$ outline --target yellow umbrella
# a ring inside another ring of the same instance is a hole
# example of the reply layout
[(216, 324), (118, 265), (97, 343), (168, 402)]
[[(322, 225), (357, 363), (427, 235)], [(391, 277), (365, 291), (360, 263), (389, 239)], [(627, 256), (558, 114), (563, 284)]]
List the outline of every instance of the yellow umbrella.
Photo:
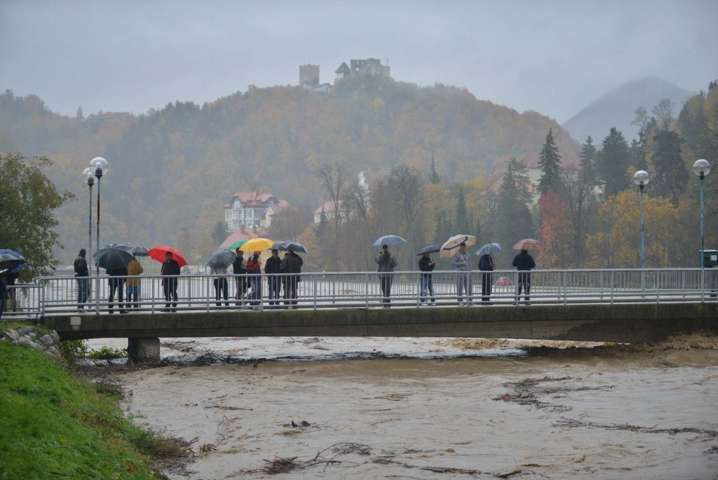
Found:
[(247, 240), (240, 248), (241, 251), (249, 253), (257, 251), (263, 251), (271, 248), (274, 244), (273, 240), (261, 237), (258, 237)]
[(457, 249), (461, 243), (465, 243), (467, 247), (471, 247), (475, 245), (477, 241), (476, 237), (472, 235), (464, 234), (460, 234), (450, 237), (441, 247), (441, 252), (440, 256), (445, 257), (450, 257), (455, 254)]

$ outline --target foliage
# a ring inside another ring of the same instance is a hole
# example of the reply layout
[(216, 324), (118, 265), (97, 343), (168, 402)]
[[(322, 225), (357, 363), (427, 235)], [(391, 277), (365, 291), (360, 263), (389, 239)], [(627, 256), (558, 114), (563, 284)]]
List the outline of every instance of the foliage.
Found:
[(49, 476), (67, 478), (155, 479), (162, 478), (151, 470), (149, 455), (157, 454), (156, 447), (161, 445), (156, 436), (133, 425), (124, 418), (117, 404), (117, 399), (99, 393), (90, 385), (73, 378), (67, 370), (38, 351), (0, 341), (0, 409), (3, 413), (0, 417), (0, 478), (44, 479)]
[(683, 141), (677, 132), (662, 128), (655, 133), (651, 161), (654, 173), (649, 187), (654, 194), (670, 198), (674, 205), (678, 205), (679, 197), (686, 189), (688, 177), (688, 171), (681, 154), (681, 145)]
[(566, 267), (571, 258), (570, 252), (574, 226), (570, 220), (569, 211), (566, 202), (558, 192), (548, 191), (539, 198), (539, 213), (541, 220), (540, 236), (542, 245), (541, 256), (543, 267), (550, 268)]
[(35, 275), (46, 272), (55, 266), (56, 260), (52, 252), (58, 241), (57, 222), (55, 211), (72, 196), (69, 192), (60, 193), (42, 170), (52, 165), (47, 158), (27, 159), (18, 154), (0, 154), (0, 233), (0, 244), (4, 248), (12, 248), (22, 253), (28, 261), (30, 274)]
[(87, 355), (89, 350), (85, 341), (83, 340), (65, 340), (60, 342), (60, 348), (64, 358), (69, 362), (72, 362), (77, 359), (85, 358)]

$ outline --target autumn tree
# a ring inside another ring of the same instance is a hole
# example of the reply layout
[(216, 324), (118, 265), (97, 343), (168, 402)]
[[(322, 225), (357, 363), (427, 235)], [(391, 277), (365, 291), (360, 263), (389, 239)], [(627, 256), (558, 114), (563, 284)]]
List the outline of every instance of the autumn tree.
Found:
[(677, 205), (681, 194), (685, 191), (688, 179), (688, 171), (681, 155), (681, 145), (683, 141), (675, 131), (664, 128), (660, 128), (655, 135), (651, 155), (651, 161), (653, 168), (653, 177), (649, 186), (652, 192), (657, 195), (670, 198), (673, 204)]
[(332, 213), (330, 223), (332, 224), (333, 236), (331, 244), (326, 246), (325, 254), (327, 254), (331, 267), (336, 268), (338, 264), (339, 230), (342, 220), (341, 201), (344, 195), (348, 180), (347, 174), (344, 165), (333, 161), (333, 163), (325, 163), (316, 169), (316, 174), (319, 179), (325, 194), (331, 204)]

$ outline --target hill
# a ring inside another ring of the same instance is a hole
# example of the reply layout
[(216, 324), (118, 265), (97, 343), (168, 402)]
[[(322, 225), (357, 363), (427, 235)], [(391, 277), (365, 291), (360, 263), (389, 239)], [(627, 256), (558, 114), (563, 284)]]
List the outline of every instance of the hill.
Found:
[(663, 99), (667, 98), (671, 100), (674, 108), (674, 114), (677, 114), (683, 104), (694, 93), (683, 89), (665, 80), (655, 77), (647, 77), (639, 80), (623, 84), (606, 93), (588, 105), (564, 123), (563, 127), (577, 140), (584, 141), (587, 136), (592, 136), (595, 143), (599, 143), (608, 133), (611, 127), (617, 127), (624, 135), (629, 140), (637, 134), (638, 128), (630, 124), (634, 119), (636, 109), (642, 106), (649, 111)]
[(353, 173), (366, 170), (370, 181), (400, 163), (428, 171), (433, 153), (440, 176), (447, 181), (464, 181), (500, 168), (513, 156), (535, 163), (548, 128), (552, 128), (565, 162), (572, 163), (577, 156), (577, 143), (552, 120), (535, 112), (520, 112), (476, 98), (465, 89), (444, 86), (422, 87), (389, 79), (364, 79), (342, 81), (326, 94), (288, 86), (248, 89), (200, 106), (192, 103), (177, 102), (139, 116), (118, 113), (71, 117), (55, 114), (36, 96), (17, 98), (10, 91), (0, 96), (0, 149), (47, 155), (56, 162), (50, 174), (59, 187), (75, 193), (78, 199), (60, 211), (61, 235), (67, 251), (60, 257), (68, 261), (86, 241), (87, 189), (80, 174), (91, 157), (103, 155), (112, 163), (110, 173), (103, 181), (103, 241), (133, 241), (146, 244), (161, 242), (205, 250), (214, 224), (223, 219), (222, 205), (232, 192), (267, 188), (296, 205), (313, 209), (323, 197), (314, 172), (317, 166), (327, 162), (341, 162)]

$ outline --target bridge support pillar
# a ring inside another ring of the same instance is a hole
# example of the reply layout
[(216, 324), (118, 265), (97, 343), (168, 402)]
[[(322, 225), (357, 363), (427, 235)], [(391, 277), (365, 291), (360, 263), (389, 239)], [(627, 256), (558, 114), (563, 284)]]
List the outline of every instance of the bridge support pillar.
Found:
[(160, 361), (160, 342), (158, 337), (130, 337), (128, 340), (128, 361), (131, 363), (156, 363)]

